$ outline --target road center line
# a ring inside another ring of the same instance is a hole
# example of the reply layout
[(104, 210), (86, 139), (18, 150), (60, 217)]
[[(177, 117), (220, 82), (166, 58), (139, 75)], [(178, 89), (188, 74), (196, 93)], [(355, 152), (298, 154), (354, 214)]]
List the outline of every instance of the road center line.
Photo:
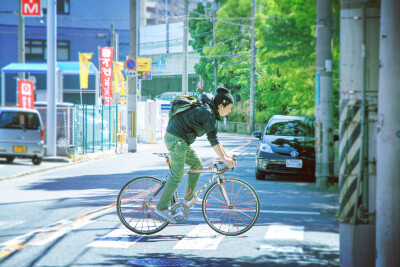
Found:
[[(321, 215), (321, 213), (320, 212), (316, 212), (300, 211), (291, 211), (267, 210), (260, 210), (260, 213), (269, 213), (284, 214), (301, 215)], [(193, 208), (190, 210), (197, 210), (202, 211), (202, 209), (200, 208)], [(220, 209), (216, 209), (208, 208), (208, 210), (222, 210)]]

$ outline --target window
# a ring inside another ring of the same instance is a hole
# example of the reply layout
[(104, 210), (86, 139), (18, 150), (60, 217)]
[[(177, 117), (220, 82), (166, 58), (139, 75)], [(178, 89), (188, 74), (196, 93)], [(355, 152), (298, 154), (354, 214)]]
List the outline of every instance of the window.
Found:
[(20, 112), (10, 112), (6, 111), (1, 113), (0, 122), (0, 129), (21, 129), (36, 130), (40, 128), (40, 124), (38, 116), (36, 113)]
[[(26, 61), (45, 61), (47, 58), (46, 40), (31, 40), (27, 39), (29, 40), (25, 40), (25, 53)], [(69, 61), (70, 42), (68, 41), (57, 41), (57, 60), (60, 61)]]
[[(57, 0), (57, 14), (65, 15), (69, 15), (70, 13), (70, 0)], [(47, 14), (47, 8), (43, 8), (43, 13), (46, 14)]]
[(57, 0), (57, 14), (70, 14), (70, 0)]

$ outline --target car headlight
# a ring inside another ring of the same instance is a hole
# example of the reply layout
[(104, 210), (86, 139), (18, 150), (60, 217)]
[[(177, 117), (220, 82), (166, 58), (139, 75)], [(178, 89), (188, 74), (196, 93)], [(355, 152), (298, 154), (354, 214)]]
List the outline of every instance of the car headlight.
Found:
[(264, 144), (266, 143), (260, 145), (260, 150), (264, 152), (273, 153), (274, 153), (272, 150), (271, 146), (268, 144)]

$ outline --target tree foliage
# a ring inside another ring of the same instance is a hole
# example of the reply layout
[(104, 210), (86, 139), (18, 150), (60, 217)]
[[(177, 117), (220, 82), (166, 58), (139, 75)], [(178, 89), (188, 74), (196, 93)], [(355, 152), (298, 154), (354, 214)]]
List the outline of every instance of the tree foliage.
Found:
[[(256, 46), (256, 86), (255, 90), (256, 108), (256, 122), (266, 122), (273, 114), (310, 115), (314, 114), (314, 101), (315, 63), (316, 50), (315, 29), (316, 7), (315, 0), (257, 0), (257, 4), (255, 24)], [(222, 84), (231, 90), (233, 94), (243, 100), (248, 100), (250, 96), (250, 52), (251, 15), (252, 1), (246, 0), (221, 0), (219, 4), (219, 8), (216, 14), (217, 21), (213, 29), (210, 4), (205, 7), (200, 3), (190, 16), (189, 30), (192, 38), (191, 45), (202, 56), (200, 61), (195, 68), (196, 72), (211, 83), (213, 79), (213, 61), (218, 65), (218, 84)], [(334, 91), (338, 92), (338, 76), (334, 74)], [(338, 43), (337, 40), (334, 44), (334, 57), (338, 57)], [(216, 45), (212, 43), (212, 33), (216, 35)], [(334, 11), (337, 10), (338, 1), (334, 1)], [(339, 95), (334, 92), (334, 96)]]

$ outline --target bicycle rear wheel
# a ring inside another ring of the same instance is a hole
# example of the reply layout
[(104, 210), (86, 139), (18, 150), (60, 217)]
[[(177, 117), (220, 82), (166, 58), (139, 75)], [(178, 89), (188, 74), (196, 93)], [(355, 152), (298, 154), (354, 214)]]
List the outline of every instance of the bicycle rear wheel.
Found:
[[(162, 181), (158, 178), (147, 176), (135, 178), (128, 182), (121, 190), (117, 199), (117, 212), (120, 220), (127, 228), (136, 233), (141, 234), (153, 234), (162, 230), (168, 225), (168, 221), (156, 214), (155, 209), (161, 195), (161, 192), (157, 192), (162, 185)], [(175, 199), (173, 198), (170, 202), (174, 203)], [(157, 193), (157, 195), (153, 194)]]
[[(231, 178), (223, 179), (222, 184), (215, 183), (209, 187), (205, 194), (202, 205), (203, 215), (208, 225), (217, 232), (224, 235), (233, 236), (242, 234), (249, 230), (255, 223), (259, 215), (260, 205), (258, 196), (254, 189), (247, 183), (239, 179)], [(228, 204), (224, 198), (224, 194), (228, 199)]]

